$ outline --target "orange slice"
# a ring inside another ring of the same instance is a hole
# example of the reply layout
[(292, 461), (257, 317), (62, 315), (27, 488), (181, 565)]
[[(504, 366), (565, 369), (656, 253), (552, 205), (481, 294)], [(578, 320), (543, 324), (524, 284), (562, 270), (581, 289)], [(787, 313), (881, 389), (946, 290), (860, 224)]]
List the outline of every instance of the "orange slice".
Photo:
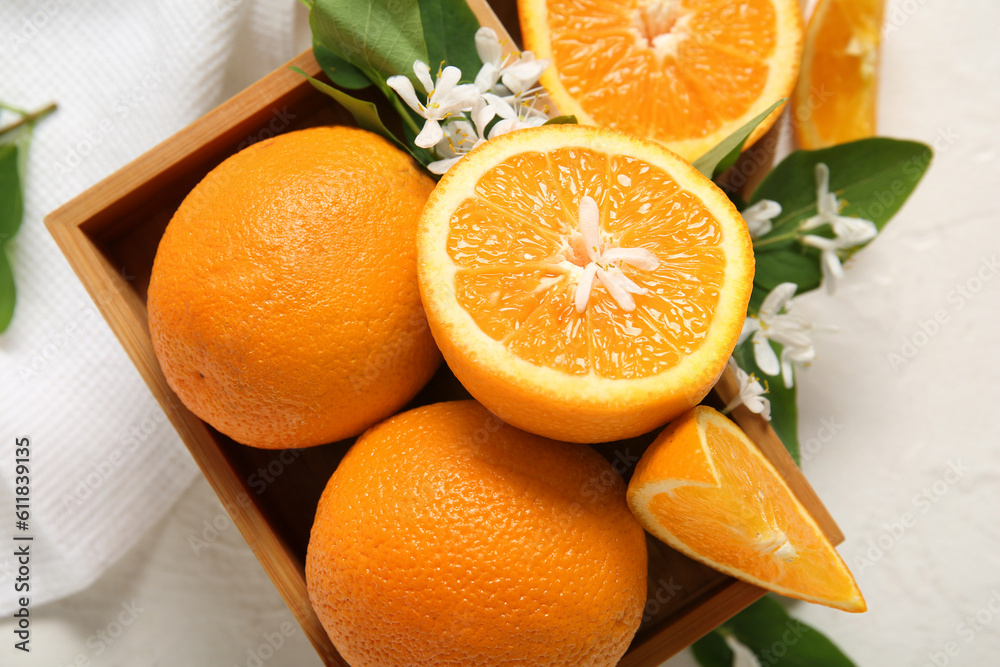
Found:
[(427, 201), (418, 230), (418, 278), (431, 330), (451, 369), (475, 398), (501, 418), (525, 430), (556, 439), (580, 442), (598, 442), (634, 436), (654, 429), (699, 402), (721, 374), (740, 333), (752, 285), (753, 253), (745, 223), (719, 188), (663, 146), (604, 129), (577, 125), (553, 125), (509, 133), (478, 147), (449, 170)]
[[(658, 140), (688, 160), (696, 159), (774, 102), (789, 95), (797, 79), (802, 33), (802, 18), (798, 0), (743, 0), (734, 3), (717, 0), (520, 0), (518, 9), (526, 48), (553, 62), (540, 79), (562, 114), (575, 114), (581, 123), (601, 125)], [(781, 113), (779, 108), (748, 137), (747, 147), (764, 134)]]
[(627, 496), (631, 510), (647, 530), (673, 548), (724, 573), (780, 594), (853, 612), (866, 611), (866, 604), (848, 567), (777, 471), (736, 425), (711, 407), (698, 406), (671, 424), (652, 444), (640, 461), (629, 484)]
[(801, 147), (808, 149), (817, 149), (872, 136), (876, 133), (877, 69), (884, 0), (820, 0), (809, 22), (800, 79), (796, 88), (794, 101), (796, 134)]

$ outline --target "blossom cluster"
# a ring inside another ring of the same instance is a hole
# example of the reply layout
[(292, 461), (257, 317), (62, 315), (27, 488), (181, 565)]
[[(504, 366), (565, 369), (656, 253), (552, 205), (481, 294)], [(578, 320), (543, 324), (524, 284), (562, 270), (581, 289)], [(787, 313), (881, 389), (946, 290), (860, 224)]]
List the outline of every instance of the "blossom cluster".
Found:
[(517, 129), (542, 125), (549, 119), (545, 112), (534, 107), (541, 90), (536, 84), (549, 63), (548, 59), (536, 59), (531, 50), (505, 55), (495, 30), (482, 26), (475, 35), (476, 50), (483, 64), (473, 83), (461, 83), (462, 71), (454, 66), (443, 66), (432, 80), (429, 65), (419, 60), (414, 63), (414, 74), (426, 93), (423, 102), (409, 78), (401, 75), (389, 77), (387, 83), (425, 122), (414, 142), (419, 147), (431, 150), (438, 159), (427, 166), (432, 173), (443, 174), (467, 153), (489, 139)]

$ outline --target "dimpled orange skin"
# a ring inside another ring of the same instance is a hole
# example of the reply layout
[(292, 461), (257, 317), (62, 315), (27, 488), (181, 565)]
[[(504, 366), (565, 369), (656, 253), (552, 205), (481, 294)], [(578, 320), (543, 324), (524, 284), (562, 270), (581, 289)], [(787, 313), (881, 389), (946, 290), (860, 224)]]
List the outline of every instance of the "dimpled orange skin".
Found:
[(623, 656), (640, 623), (646, 595), (646, 550), (643, 531), (626, 506), (624, 482), (605, 459), (588, 446), (548, 440), (505, 425), (474, 400), (424, 406), (391, 418), (363, 434), (335, 471), (320, 501), (308, 550), (305, 575), (312, 604), (338, 651), (352, 667), (544, 667), (613, 666)]
[(403, 407), (431, 376), (441, 361), (427, 325), (417, 288), (415, 238), (417, 219), (434, 184), (405, 153), (371, 132), (345, 127), (320, 127), (289, 133), (252, 145), (218, 165), (186, 197), (166, 229), (155, 259), (148, 294), (149, 325), (154, 350), (169, 384), (186, 407), (209, 424), (239, 442), (261, 448), (285, 448), (317, 445), (353, 436)]

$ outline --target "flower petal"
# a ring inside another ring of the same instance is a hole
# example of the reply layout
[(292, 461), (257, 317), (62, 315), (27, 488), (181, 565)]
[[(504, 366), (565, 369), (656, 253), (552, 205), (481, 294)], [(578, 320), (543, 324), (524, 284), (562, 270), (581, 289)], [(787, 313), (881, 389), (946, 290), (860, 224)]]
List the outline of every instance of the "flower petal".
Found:
[(535, 60), (533, 53), (525, 51), (518, 61), (502, 69), (501, 80), (504, 85), (515, 94), (523, 93), (536, 84), (541, 75), (549, 64), (549, 60)]
[(584, 312), (588, 303), (593, 284), (593, 281), (598, 267), (595, 263), (591, 262), (585, 268), (578, 282), (574, 296), (575, 308), (578, 313)]
[(844, 277), (843, 268), (836, 250), (824, 250), (821, 254), (821, 263), (824, 281), (829, 294), (834, 294), (838, 281)]
[(496, 84), (500, 77), (500, 69), (492, 63), (486, 61), (475, 78), (475, 85), (484, 93), (492, 89)]
[(432, 173), (438, 175), (443, 175), (456, 163), (464, 156), (464, 154), (453, 157), (432, 162), (427, 165), (427, 169)]
[(481, 61), (485, 64), (493, 65), (496, 69), (499, 66), (503, 55), (502, 48), (496, 33), (492, 28), (486, 27), (480, 27), (475, 34), (475, 45)]
[(475, 84), (463, 84), (450, 88), (440, 87), (429, 102), (428, 106), (436, 105), (432, 110), (439, 120), (453, 113), (471, 109), (483, 94)]
[(431, 148), (443, 139), (443, 131), (437, 120), (431, 119), (427, 119), (421, 131), (414, 140), (415, 145), (424, 148)]
[(386, 82), (388, 86), (394, 90), (403, 100), (408, 106), (422, 116), (426, 117), (424, 108), (417, 98), (414, 87), (409, 78), (401, 75), (396, 75), (388, 78)]
[(637, 247), (635, 248), (615, 248), (609, 249), (602, 254), (602, 259), (607, 262), (621, 261), (634, 267), (641, 270), (651, 271), (657, 269), (660, 263), (659, 259), (649, 250), (645, 248)]
[(737, 344), (740, 344), (746, 340), (746, 338), (755, 333), (761, 329), (760, 321), (755, 317), (751, 316), (747, 316), (744, 321), (744, 324), (739, 337)]
[(839, 249), (841, 246), (838, 240), (820, 236), (812, 235), (807, 235), (802, 237), (801, 241), (805, 245), (817, 248), (823, 251)]
[(761, 410), (757, 411), (765, 420), (770, 421), (771, 419), (771, 405), (769, 399), (761, 396), (758, 400), (761, 405)]
[(626, 276), (617, 268), (613, 268), (606, 272), (622, 286), (620, 287), (633, 294), (644, 295), (648, 293), (647, 289), (638, 285)]
[(781, 373), (783, 382), (786, 388), (793, 388), (794, 384), (794, 372), (792, 363), (783, 352), (781, 362)]
[(473, 109), (472, 115), (475, 126), (477, 136), (485, 139), (486, 135), (486, 128), (496, 115), (496, 111), (494, 107), (483, 102), (479, 102)]
[(771, 346), (766, 336), (761, 335), (760, 331), (752, 338), (754, 352), (755, 362), (762, 372), (770, 376), (777, 376), (781, 371), (781, 367), (777, 355)]
[(761, 219), (772, 219), (781, 214), (782, 210), (781, 204), (775, 201), (766, 199), (762, 199), (742, 212), (744, 217), (750, 216)]
[(762, 304), (759, 311), (762, 318), (766, 320), (775, 315), (785, 308), (794, 295), (797, 289), (797, 284), (790, 282), (786, 282), (778, 285), (767, 295)]
[(588, 196), (583, 196), (580, 201), (579, 208), (579, 226), (588, 255), (591, 261), (598, 261), (602, 258), (601, 251), (601, 241), (599, 227), (599, 210), (596, 201)]
[(632, 296), (615, 277), (602, 269), (598, 267), (596, 273), (597, 277), (622, 309), (627, 312), (632, 312), (635, 308), (635, 303)]
[(503, 119), (518, 119), (518, 114), (507, 100), (491, 93), (484, 93), (483, 98), (489, 106), (493, 107), (497, 116)]
[(434, 96), (436, 101), (440, 97), (442, 98), (451, 93), (461, 79), (461, 70), (454, 66), (446, 66), (438, 77), (435, 85)]
[(519, 122), (515, 119), (506, 119), (498, 122), (492, 127), (489, 133), (489, 138), (491, 139), (515, 130), (519, 129)]
[(434, 84), (430, 74), (429, 66), (423, 62), (418, 60), (414, 62), (413, 70), (417, 78), (423, 86), (427, 95), (431, 94), (434, 89)]
[[(831, 202), (829, 195), (829, 177), (830, 173), (828, 167), (825, 163), (817, 162), (814, 168), (814, 173), (817, 189), (817, 204), (821, 214), (824, 210), (829, 210), (829, 206)], [(836, 197), (832, 200), (835, 209), (836, 207)], [(836, 209), (832, 213), (837, 214)]]

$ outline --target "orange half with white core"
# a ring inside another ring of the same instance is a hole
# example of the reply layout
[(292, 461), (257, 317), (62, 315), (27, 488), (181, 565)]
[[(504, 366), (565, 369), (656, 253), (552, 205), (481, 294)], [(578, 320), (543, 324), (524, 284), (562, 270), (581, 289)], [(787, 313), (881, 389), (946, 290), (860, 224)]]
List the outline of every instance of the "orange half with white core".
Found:
[(741, 331), (752, 286), (754, 256), (745, 223), (728, 199), (711, 181), (661, 145), (604, 129), (574, 125), (554, 125), (514, 132), (486, 142), (452, 167), (435, 189), (424, 210), (418, 232), (418, 271), (421, 291), (432, 332), (452, 370), (473, 396), (502, 419), (533, 433), (575, 442), (601, 442), (645, 433), (700, 402), (721, 374)]
[[(773, 103), (790, 95), (798, 74), (803, 28), (798, 0), (519, 0), (519, 11), (526, 49), (553, 62), (540, 79), (562, 114), (574, 114), (581, 123), (600, 125), (657, 140), (690, 161), (699, 157)], [(752, 132), (745, 145), (749, 147), (771, 127), (781, 113), (776, 109)]]

